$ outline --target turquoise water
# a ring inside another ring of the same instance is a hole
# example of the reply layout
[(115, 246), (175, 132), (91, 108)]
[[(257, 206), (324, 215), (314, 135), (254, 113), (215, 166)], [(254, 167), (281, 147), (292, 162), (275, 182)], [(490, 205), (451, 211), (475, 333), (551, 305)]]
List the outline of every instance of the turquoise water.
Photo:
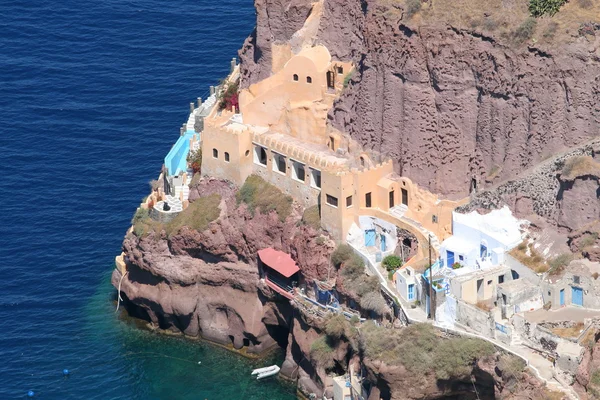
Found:
[[(248, 361), (228, 351), (199, 342), (188, 342), (139, 330), (115, 316), (109, 276), (134, 210), (149, 190), (148, 181), (157, 177), (166, 154), (179, 137), (179, 127), (188, 119), (189, 103), (199, 97), (207, 98), (209, 85), (216, 85), (230, 70), (230, 61), (256, 23), (252, 0), (211, 1), (153, 0), (102, 0), (91, 2), (68, 0), (2, 0), (0, 6), (0, 154), (3, 165), (0, 189), (3, 214), (0, 230), (0, 400), (25, 398), (29, 389), (40, 399), (260, 399), (293, 400), (293, 389), (277, 381), (257, 382), (248, 376), (252, 369), (278, 360)], [(70, 378), (61, 377), (64, 368), (71, 370)]]

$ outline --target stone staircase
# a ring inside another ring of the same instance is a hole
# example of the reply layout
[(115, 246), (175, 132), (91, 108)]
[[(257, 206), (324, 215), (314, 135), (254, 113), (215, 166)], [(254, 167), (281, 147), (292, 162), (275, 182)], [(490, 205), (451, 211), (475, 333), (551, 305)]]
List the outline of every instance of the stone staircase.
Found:
[(188, 200), (189, 196), (189, 186), (186, 184), (178, 186), (175, 187), (175, 198), (180, 199), (181, 197), (181, 193), (183, 193), (183, 201), (184, 201)]

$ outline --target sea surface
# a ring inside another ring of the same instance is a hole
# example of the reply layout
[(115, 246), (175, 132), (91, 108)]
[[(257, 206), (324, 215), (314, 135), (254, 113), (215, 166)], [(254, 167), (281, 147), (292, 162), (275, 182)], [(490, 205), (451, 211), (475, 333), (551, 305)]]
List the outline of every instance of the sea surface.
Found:
[[(207, 344), (166, 337), (136, 329), (133, 325), (117, 318), (110, 279), (113, 263), (136, 206), (149, 190), (148, 181), (157, 177), (164, 157), (178, 137), (181, 124), (186, 120), (190, 101), (207, 95), (209, 85), (216, 84), (229, 72), (229, 62), (255, 25), (253, 0), (206, 1), (112, 0), (83, 1), (67, 0), (1, 0), (0, 5), (0, 371), (0, 399), (25, 399), (30, 389), (40, 399), (294, 399), (294, 389), (278, 381), (258, 382), (249, 377), (250, 369), (281, 360), (281, 354), (274, 354), (270, 360), (252, 361)], [(71, 371), (68, 379), (63, 377), (63, 368)]]

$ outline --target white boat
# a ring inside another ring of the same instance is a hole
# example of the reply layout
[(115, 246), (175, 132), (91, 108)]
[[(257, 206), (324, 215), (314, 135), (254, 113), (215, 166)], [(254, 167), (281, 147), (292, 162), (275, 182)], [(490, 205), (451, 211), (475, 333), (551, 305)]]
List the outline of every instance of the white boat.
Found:
[(256, 369), (252, 371), (251, 375), (258, 375), (257, 378), (258, 380), (269, 377), (275, 375), (279, 373), (280, 369), (281, 368), (276, 365), (272, 365), (272, 366), (261, 368)]

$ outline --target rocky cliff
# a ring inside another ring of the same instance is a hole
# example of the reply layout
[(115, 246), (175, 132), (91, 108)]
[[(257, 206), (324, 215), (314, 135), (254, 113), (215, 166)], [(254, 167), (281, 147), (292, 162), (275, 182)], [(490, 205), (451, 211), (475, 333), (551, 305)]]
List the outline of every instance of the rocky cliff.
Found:
[[(214, 180), (202, 180), (191, 190), (190, 201), (216, 194), (220, 195), (220, 214), (217, 220), (210, 222), (207, 228), (200, 231), (185, 225), (177, 231), (168, 233), (168, 227), (155, 224), (152, 230), (141, 235), (130, 232), (122, 243), (126, 256), (128, 273), (121, 282), (121, 289), (125, 297), (125, 306), (131, 314), (143, 318), (159, 328), (183, 333), (188, 336), (205, 338), (226, 345), (233, 345), (236, 349), (246, 345), (248, 352), (260, 352), (276, 344), (286, 344), (291, 316), (289, 302), (282, 302), (261, 282), (257, 265), (257, 251), (269, 246), (289, 253), (298, 261), (306, 282), (327, 277), (329, 255), (334, 245), (324, 238), (318, 239), (320, 235), (314, 228), (300, 223), (301, 213), (294, 209), (283, 222), (274, 211), (265, 215), (257, 211), (253, 214), (244, 203), (238, 204), (235, 195), (237, 188), (225, 182)], [(116, 269), (113, 275), (113, 285), (118, 286), (121, 280), (121, 273)]]
[[(468, 27), (443, 19), (409, 18), (404, 1), (366, 0), (324, 0), (322, 16), (316, 41), (325, 44), (335, 58), (353, 61), (357, 68), (347, 88), (329, 114), (331, 126), (347, 133), (365, 147), (393, 158), (399, 172), (431, 191), (453, 197), (466, 196), (474, 185), (481, 187), (512, 178), (560, 150), (580, 144), (599, 134), (598, 93), (597, 71), (600, 66), (596, 36), (579, 37), (572, 31), (569, 40), (556, 44), (536, 45), (533, 41), (517, 44), (505, 36), (495, 35), (490, 26)], [(306, 0), (256, 0), (257, 27), (240, 52), (245, 87), (264, 77), (271, 67), (270, 50), (272, 44), (288, 42), (310, 13), (310, 2)], [(433, 13), (446, 2), (426, 1)], [(485, 10), (469, 17), (487, 18)], [(496, 7), (501, 2), (491, 1), (489, 9)], [(542, 39), (542, 31), (535, 36)]]

